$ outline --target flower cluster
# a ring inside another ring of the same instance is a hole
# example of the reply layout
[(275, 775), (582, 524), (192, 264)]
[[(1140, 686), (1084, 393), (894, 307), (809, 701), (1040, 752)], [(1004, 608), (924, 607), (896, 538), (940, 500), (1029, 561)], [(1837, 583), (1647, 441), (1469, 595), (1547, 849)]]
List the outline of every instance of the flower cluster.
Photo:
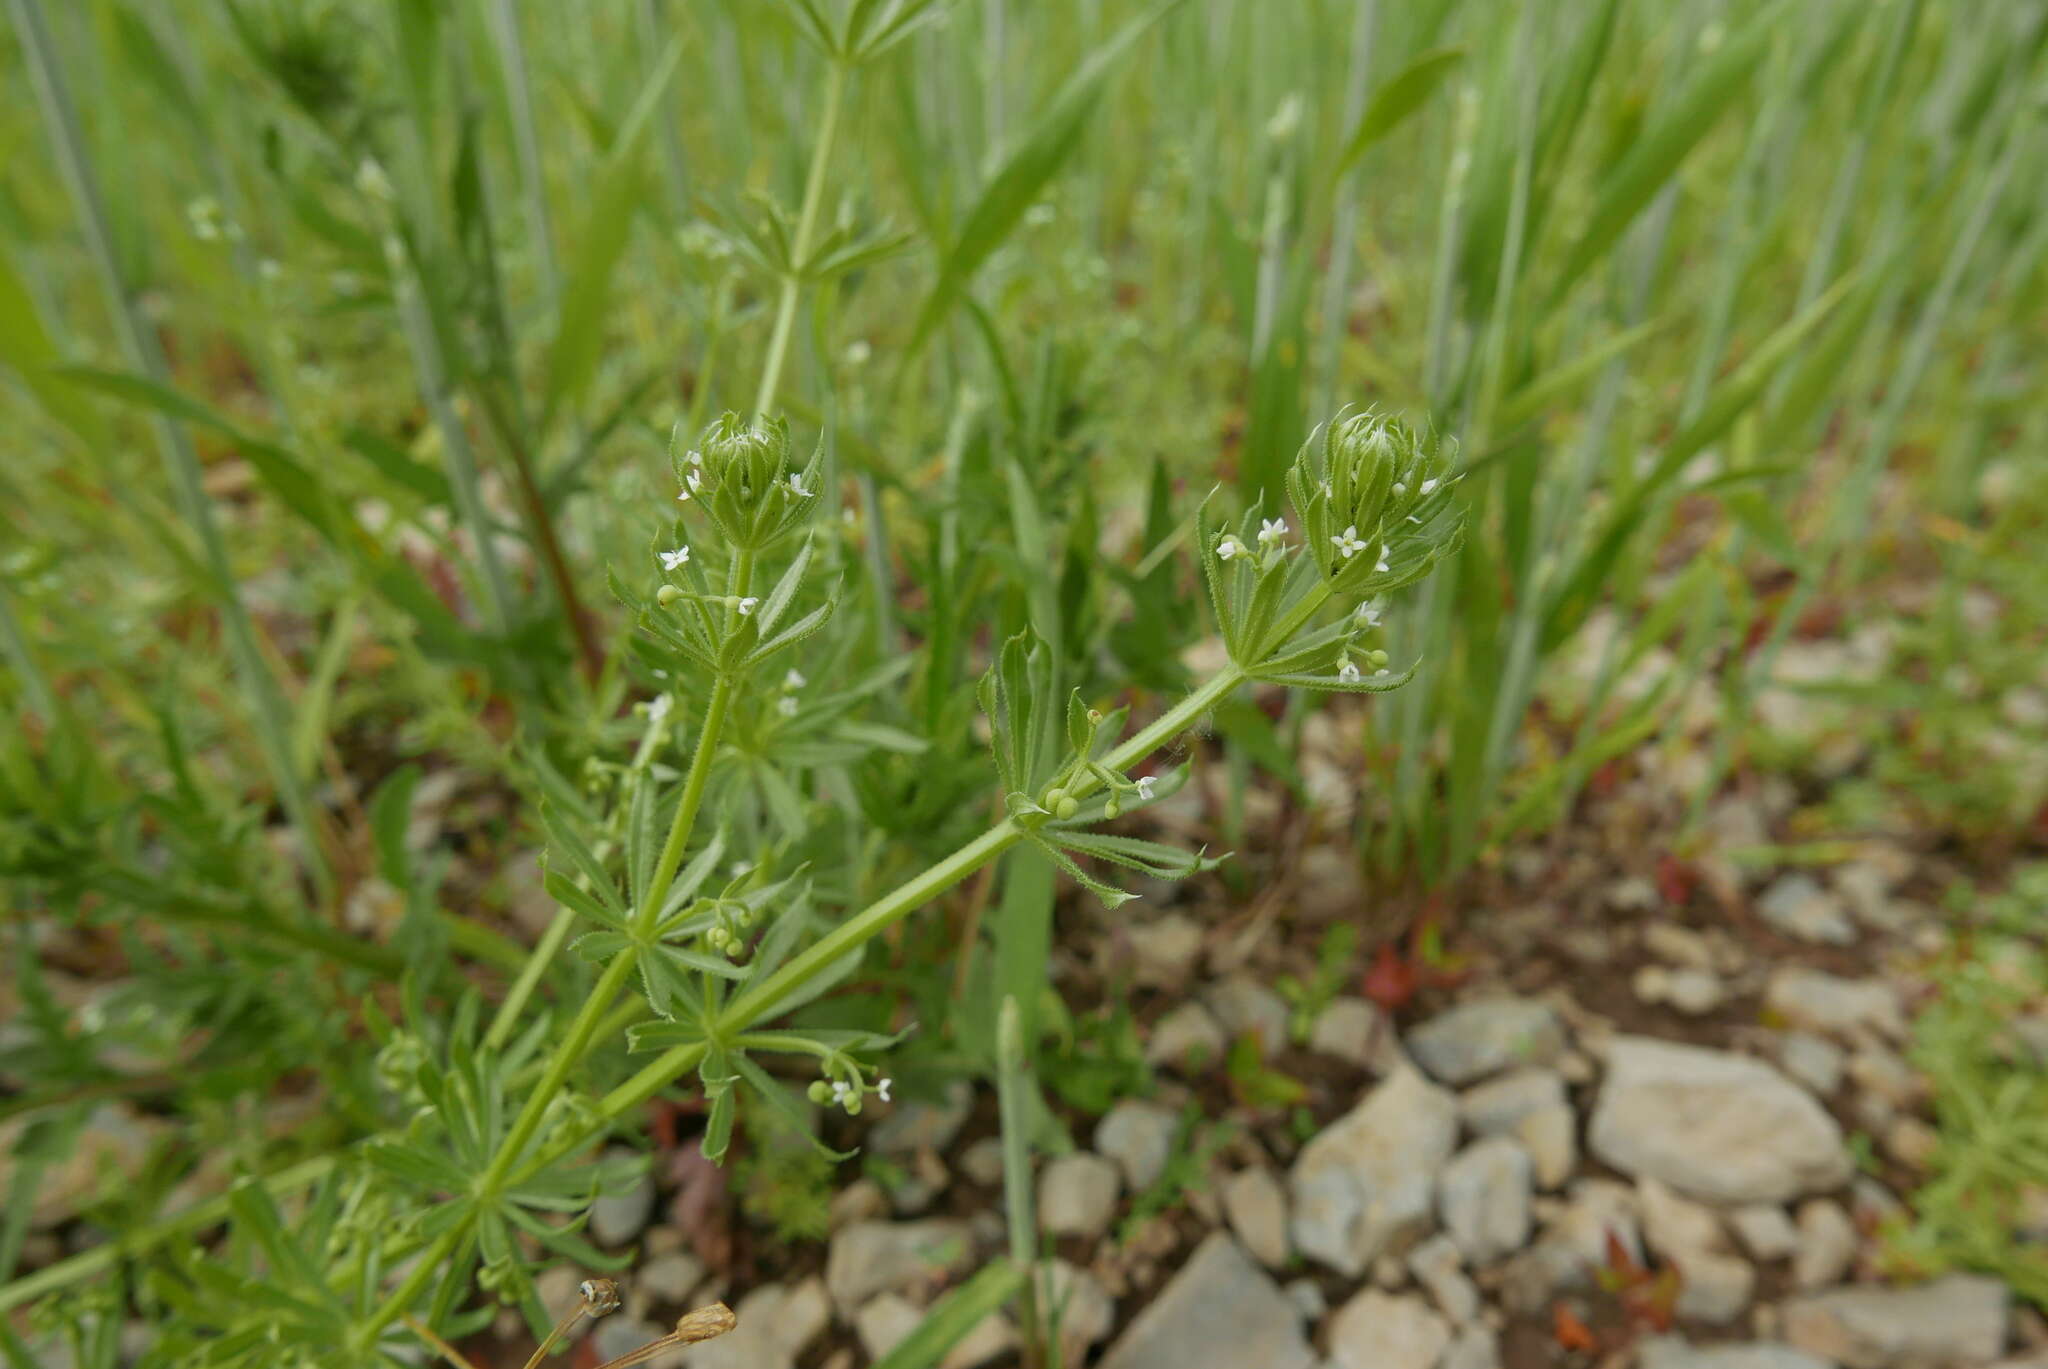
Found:
[(1305, 532), (1306, 545), (1334, 590), (1357, 592), (1391, 588), (1421, 579), (1455, 543), (1459, 518), (1451, 496), (1456, 480), (1449, 463), (1456, 452), (1389, 415), (1369, 411), (1340, 417), (1312, 433), (1287, 475), (1288, 494)]
[[(803, 467), (793, 470), (787, 426), (780, 418), (744, 420), (729, 411), (711, 424), (695, 446), (685, 446), (680, 423), (671, 433), (670, 462), (679, 486), (678, 501), (701, 506), (732, 548), (753, 552), (765, 549), (806, 525), (812, 515), (823, 483), (824, 451), (822, 440)], [(688, 547), (678, 547), (681, 559), (672, 565), (664, 553), (664, 568), (672, 570), (688, 558)]]

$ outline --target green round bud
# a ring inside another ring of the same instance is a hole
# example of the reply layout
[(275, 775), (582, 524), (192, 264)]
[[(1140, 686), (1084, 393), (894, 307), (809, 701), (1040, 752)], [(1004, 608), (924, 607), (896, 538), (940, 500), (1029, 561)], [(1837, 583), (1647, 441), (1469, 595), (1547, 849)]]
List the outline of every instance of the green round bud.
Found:
[(1120, 803), (1114, 796), (1106, 801), (1104, 812), (1105, 818), (1114, 819), (1121, 815), (1122, 807)]
[(1056, 786), (1046, 792), (1043, 799), (1042, 806), (1048, 810), (1056, 812), (1061, 804), (1069, 797), (1066, 790), (1062, 787)]
[(825, 1081), (821, 1079), (812, 1083), (807, 1090), (807, 1096), (812, 1103), (822, 1105), (829, 1101), (831, 1094), (830, 1086)]
[(1386, 666), (1390, 658), (1386, 651), (1375, 649), (1365, 653), (1366, 658), (1371, 665), (1377, 668)]
[(1058, 801), (1053, 808), (1055, 815), (1062, 820), (1071, 819), (1078, 811), (1079, 803), (1073, 796), (1062, 794)]
[(847, 1094), (844, 1104), (848, 1116), (858, 1116), (862, 1109), (862, 1100), (859, 1092), (855, 1091)]
[(659, 605), (667, 608), (683, 596), (683, 591), (672, 585), (664, 584), (656, 591), (656, 599)]

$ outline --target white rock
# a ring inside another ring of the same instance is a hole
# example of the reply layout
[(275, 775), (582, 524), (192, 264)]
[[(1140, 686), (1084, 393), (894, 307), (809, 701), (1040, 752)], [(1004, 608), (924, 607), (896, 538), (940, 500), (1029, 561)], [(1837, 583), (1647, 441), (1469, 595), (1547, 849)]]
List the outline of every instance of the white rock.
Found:
[(1038, 1276), (1038, 1302), (1041, 1315), (1058, 1329), (1065, 1365), (1081, 1365), (1088, 1350), (1108, 1336), (1115, 1323), (1115, 1303), (1092, 1273), (1063, 1260), (1055, 1259), (1040, 1264)]
[(1766, 1260), (1782, 1259), (1792, 1254), (1798, 1246), (1798, 1233), (1791, 1219), (1780, 1206), (1758, 1204), (1738, 1208), (1729, 1213), (1729, 1223), (1744, 1247), (1754, 1258)]
[(1852, 1166), (1837, 1123), (1812, 1097), (1769, 1066), (1752, 1058), (1640, 1037), (1618, 1036), (1609, 1044), (1607, 1072), (1588, 1133), (1593, 1153), (1623, 1173), (1657, 1178), (1694, 1197), (1725, 1205), (1785, 1201), (1806, 1192), (1835, 1188), (1848, 1180)]
[(1681, 1013), (1697, 1017), (1712, 1012), (1727, 1000), (1727, 988), (1718, 976), (1707, 970), (1686, 968), (1675, 970), (1671, 973), (1666, 993), (1666, 1002)]
[(1569, 1105), (1560, 1103), (1531, 1113), (1521, 1118), (1515, 1126), (1514, 1136), (1530, 1154), (1536, 1185), (1544, 1191), (1553, 1191), (1562, 1186), (1575, 1170), (1577, 1163), (1577, 1117)]
[(1647, 923), (1643, 928), (1642, 934), (1645, 950), (1675, 967), (1710, 970), (1715, 966), (1712, 944), (1699, 932), (1670, 922), (1659, 920)]
[(1807, 873), (1795, 872), (1781, 877), (1757, 899), (1756, 909), (1766, 922), (1788, 935), (1811, 943), (1837, 945), (1853, 945), (1857, 936), (1856, 927), (1839, 899)]
[(1198, 1075), (1221, 1062), (1227, 1049), (1224, 1032), (1214, 1015), (1199, 1003), (1187, 1002), (1176, 1007), (1154, 1024), (1146, 1044), (1145, 1057), (1148, 1063)]
[(890, 1110), (876, 1122), (867, 1137), (867, 1145), (883, 1155), (900, 1156), (926, 1149), (943, 1152), (957, 1135), (971, 1113), (973, 1101), (972, 1087), (966, 1081), (956, 1080), (949, 1084), (940, 1100), (906, 1099), (887, 1106)]
[(1680, 1273), (1680, 1288), (1674, 1311), (1682, 1318), (1721, 1326), (1734, 1322), (1749, 1305), (1755, 1286), (1755, 1270), (1748, 1262), (1733, 1254), (1695, 1253), (1673, 1260)]
[[(589, 1230), (598, 1245), (617, 1248), (631, 1241), (648, 1225), (657, 1196), (652, 1177), (643, 1167), (639, 1177), (625, 1189), (598, 1197), (591, 1207)], [(606, 1160), (633, 1159), (638, 1153), (624, 1147), (609, 1147), (606, 1152)]]
[(1852, 1084), (1865, 1094), (1895, 1108), (1917, 1107), (1923, 1099), (1925, 1087), (1921, 1076), (1898, 1054), (1884, 1047), (1872, 1044), (1859, 1049), (1850, 1058), (1846, 1071)]
[(1439, 1207), (1442, 1223), (1469, 1262), (1482, 1266), (1513, 1252), (1526, 1243), (1530, 1234), (1532, 1168), (1529, 1156), (1519, 1143), (1504, 1136), (1479, 1140), (1451, 1160), (1439, 1179)]
[(1553, 1061), (1565, 1048), (1564, 1034), (1555, 1012), (1545, 1004), (1526, 999), (1504, 997), (1470, 1001), (1433, 1018), (1410, 1033), (1407, 1042), (1410, 1053), (1433, 1077), (1451, 1084), (1465, 1084), (1517, 1065), (1542, 1065)]
[(664, 1303), (681, 1305), (704, 1278), (706, 1268), (702, 1261), (686, 1251), (674, 1251), (657, 1256), (642, 1263), (632, 1274), (633, 1287)]
[(1567, 1103), (1565, 1085), (1561, 1076), (1549, 1069), (1524, 1068), (1465, 1090), (1460, 1096), (1460, 1113), (1465, 1126), (1476, 1135), (1485, 1136), (1514, 1133), (1518, 1124), (1526, 1115)]
[(1126, 932), (1135, 953), (1134, 981), (1140, 985), (1171, 990), (1186, 985), (1194, 970), (1203, 943), (1203, 931), (1199, 925), (1178, 913), (1169, 913), (1151, 922), (1130, 926)]
[(1004, 1177), (1003, 1147), (999, 1137), (984, 1137), (971, 1144), (960, 1153), (959, 1165), (961, 1170), (971, 1181), (984, 1187), (994, 1187), (1002, 1184)]
[(1295, 1306), (1305, 1324), (1318, 1324), (1328, 1312), (1328, 1304), (1319, 1284), (1312, 1278), (1298, 1278), (1285, 1285), (1282, 1291)]
[[(648, 1319), (633, 1317), (622, 1312), (603, 1319), (596, 1324), (592, 1342), (596, 1355), (608, 1360), (628, 1353), (667, 1334), (672, 1327)], [(680, 1361), (680, 1353), (672, 1353), (649, 1362), (656, 1369), (663, 1369)], [(778, 1364), (788, 1364), (785, 1356)]]
[(1402, 1060), (1398, 1038), (1391, 1024), (1378, 1007), (1365, 999), (1341, 995), (1333, 1000), (1317, 1016), (1312, 1024), (1309, 1046), (1312, 1051), (1382, 1074), (1390, 1073)]
[(1441, 1359), (1440, 1369), (1499, 1369), (1500, 1354), (1497, 1336), (1493, 1329), (1484, 1325), (1473, 1325), (1462, 1330)]
[[(685, 1351), (680, 1361), (689, 1369), (762, 1369), (793, 1364), (827, 1328), (832, 1317), (823, 1282), (814, 1276), (793, 1288), (775, 1282), (759, 1286), (740, 1299), (735, 1309), (737, 1324), (730, 1333)], [(923, 1315), (912, 1307), (912, 1327)], [(894, 1295), (885, 1295), (885, 1301), (900, 1302)]]
[(1784, 1305), (1784, 1338), (1794, 1346), (1852, 1369), (1917, 1369), (1922, 1365), (1979, 1363), (1993, 1359), (2004, 1349), (2008, 1331), (2010, 1294), (2003, 1282), (1983, 1276), (1954, 1275), (1903, 1290), (1872, 1287), (1841, 1288), (1792, 1299)]
[(1332, 1319), (1329, 1335), (1331, 1369), (1435, 1369), (1451, 1341), (1450, 1327), (1414, 1296), (1391, 1295), (1369, 1287), (1345, 1304)]
[(1456, 1099), (1405, 1067), (1371, 1090), (1354, 1109), (1311, 1140), (1299, 1155), (1290, 1177), (1293, 1244), (1306, 1255), (1354, 1278), (1389, 1246), (1423, 1232), (1429, 1225), (1437, 1174), (1450, 1155), (1457, 1136)]
[(1825, 1038), (1803, 1031), (1790, 1031), (1781, 1035), (1776, 1042), (1778, 1058), (1788, 1074), (1822, 1097), (1831, 1096), (1840, 1085), (1844, 1071), (1844, 1052)]
[(966, 1223), (942, 1217), (910, 1222), (863, 1221), (850, 1224), (834, 1235), (828, 1252), (825, 1279), (832, 1301), (845, 1317), (881, 1293), (898, 1291), (968, 1266), (973, 1254), (970, 1229)]
[(1799, 1243), (1793, 1266), (1794, 1283), (1800, 1290), (1815, 1290), (1837, 1283), (1847, 1273), (1854, 1258), (1858, 1233), (1849, 1218), (1835, 1202), (1817, 1198), (1802, 1203), (1798, 1212)]
[(1276, 1269), (1285, 1267), (1290, 1255), (1287, 1233), (1286, 1193), (1278, 1179), (1264, 1167), (1238, 1171), (1222, 1184), (1221, 1200), (1231, 1227), (1247, 1250), (1264, 1265)]
[(1843, 1038), (1867, 1030), (1894, 1039), (1903, 1039), (1907, 1033), (1904, 1008), (1896, 988), (1881, 979), (1850, 979), (1803, 967), (1787, 966), (1774, 971), (1765, 987), (1764, 1009), (1789, 1025)]
[(1125, 1182), (1131, 1192), (1143, 1192), (1159, 1180), (1169, 1160), (1180, 1123), (1176, 1112), (1153, 1102), (1129, 1099), (1116, 1103), (1097, 1125), (1094, 1138), (1096, 1150), (1118, 1163)]
[(888, 1354), (918, 1327), (924, 1316), (923, 1311), (900, 1295), (884, 1294), (865, 1303), (854, 1316), (853, 1322), (856, 1333), (871, 1359), (879, 1359)]
[(1038, 1187), (1038, 1217), (1045, 1231), (1056, 1236), (1072, 1235), (1093, 1238), (1106, 1230), (1114, 1217), (1121, 1186), (1120, 1170), (1113, 1162), (1091, 1152), (1077, 1152), (1052, 1159), (1041, 1175)]
[(1204, 996), (1204, 1001), (1222, 1025), (1229, 1039), (1234, 1041), (1250, 1035), (1257, 1038), (1262, 1056), (1270, 1057), (1287, 1047), (1290, 1012), (1284, 1000), (1263, 982), (1247, 974), (1234, 974), (1214, 985)]
[(1298, 1309), (1226, 1233), (1210, 1235), (1154, 1300), (1134, 1320), (1110, 1350), (1098, 1369), (1190, 1369), (1197, 1365), (1259, 1366), (1263, 1369), (1309, 1369), (1316, 1357), (1302, 1333)]
[(1462, 1258), (1456, 1244), (1447, 1236), (1438, 1234), (1423, 1242), (1409, 1253), (1407, 1264), (1416, 1281), (1428, 1292), (1446, 1318), (1455, 1326), (1473, 1322), (1480, 1312), (1480, 1296), (1475, 1286), (1462, 1270)]
[(1681, 1197), (1655, 1178), (1643, 1178), (1637, 1184), (1637, 1203), (1643, 1237), (1650, 1250), (1669, 1259), (1696, 1253), (1713, 1253), (1727, 1250), (1728, 1242), (1720, 1222), (1711, 1209)]
[(1758, 1342), (1742, 1344), (1724, 1343), (1696, 1348), (1677, 1336), (1660, 1336), (1645, 1342), (1639, 1352), (1638, 1369), (1835, 1369), (1829, 1363), (1785, 1345)]

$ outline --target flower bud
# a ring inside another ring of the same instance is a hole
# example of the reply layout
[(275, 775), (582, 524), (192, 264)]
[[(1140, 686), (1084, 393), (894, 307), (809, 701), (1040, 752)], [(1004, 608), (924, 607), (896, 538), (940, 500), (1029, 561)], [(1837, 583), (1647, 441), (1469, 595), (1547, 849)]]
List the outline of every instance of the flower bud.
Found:
[(1338, 417), (1305, 444), (1287, 476), (1289, 493), (1304, 527), (1307, 545), (1327, 576), (1348, 588), (1367, 591), (1412, 581), (1419, 563), (1430, 563), (1456, 542), (1462, 521), (1450, 504), (1452, 478), (1447, 454), (1431, 436), (1421, 433), (1394, 416), (1371, 411)]
[(831, 1097), (831, 1088), (823, 1079), (813, 1081), (807, 1090), (807, 1097), (814, 1104), (823, 1105), (829, 1102)]
[(1106, 802), (1104, 810), (1104, 818), (1115, 819), (1121, 815), (1122, 807), (1116, 797), (1112, 796)]
[(664, 607), (668, 607), (682, 597), (682, 591), (674, 585), (664, 584), (656, 592), (657, 603)]

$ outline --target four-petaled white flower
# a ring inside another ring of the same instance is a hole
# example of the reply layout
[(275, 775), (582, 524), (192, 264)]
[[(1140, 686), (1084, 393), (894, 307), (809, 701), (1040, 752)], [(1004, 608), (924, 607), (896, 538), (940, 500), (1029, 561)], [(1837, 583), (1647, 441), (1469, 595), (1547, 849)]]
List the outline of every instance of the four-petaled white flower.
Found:
[(1361, 672), (1355, 663), (1347, 659), (1340, 666), (1337, 678), (1346, 683), (1358, 681), (1361, 677)]
[(1374, 602), (1360, 603), (1355, 615), (1358, 622), (1369, 628), (1377, 628), (1380, 624), (1383, 610)]
[(758, 598), (753, 596), (742, 597), (738, 602), (737, 611), (742, 616), (747, 616), (751, 614), (759, 602)]
[(880, 1100), (885, 1103), (891, 1101), (891, 1092), (892, 1080), (886, 1076), (878, 1081), (875, 1092)]
[(777, 707), (781, 715), (785, 717), (794, 717), (799, 709), (799, 702), (793, 695), (784, 695), (778, 702)]
[(703, 462), (701, 451), (694, 449), (687, 453), (686, 459), (690, 465), (700, 467), (702, 466)]
[(651, 722), (659, 722), (667, 716), (672, 707), (672, 697), (664, 693), (655, 697), (647, 706), (648, 717)]
[(689, 546), (685, 545), (670, 551), (657, 553), (664, 570), (671, 571), (676, 570), (690, 560), (691, 552)]
[(852, 1093), (852, 1086), (845, 1080), (834, 1080), (832, 1086), (832, 1100), (834, 1104), (843, 1105), (848, 1096)]
[(1227, 534), (1220, 538), (1216, 548), (1216, 553), (1219, 559), (1227, 561), (1239, 554), (1245, 552), (1246, 548), (1233, 536)]
[(800, 473), (791, 473), (786, 481), (789, 492), (796, 497), (808, 497), (811, 492), (804, 489)]
[(685, 479), (687, 488), (678, 495), (678, 502), (688, 502), (694, 493), (701, 488), (701, 477), (697, 471), (693, 469), (685, 473)]
[(1151, 776), (1145, 776), (1139, 778), (1136, 782), (1137, 793), (1141, 801), (1150, 801), (1155, 797), (1156, 778)]
[(1262, 519), (1261, 528), (1257, 538), (1262, 545), (1270, 545), (1281, 540), (1287, 532), (1287, 526), (1284, 519)]
[(786, 690), (794, 690), (802, 688), (807, 683), (806, 678), (798, 670), (791, 668), (786, 672), (782, 686)]
[(1344, 558), (1348, 559), (1366, 548), (1366, 544), (1358, 535), (1356, 525), (1348, 525), (1342, 533), (1332, 535), (1331, 540)]

